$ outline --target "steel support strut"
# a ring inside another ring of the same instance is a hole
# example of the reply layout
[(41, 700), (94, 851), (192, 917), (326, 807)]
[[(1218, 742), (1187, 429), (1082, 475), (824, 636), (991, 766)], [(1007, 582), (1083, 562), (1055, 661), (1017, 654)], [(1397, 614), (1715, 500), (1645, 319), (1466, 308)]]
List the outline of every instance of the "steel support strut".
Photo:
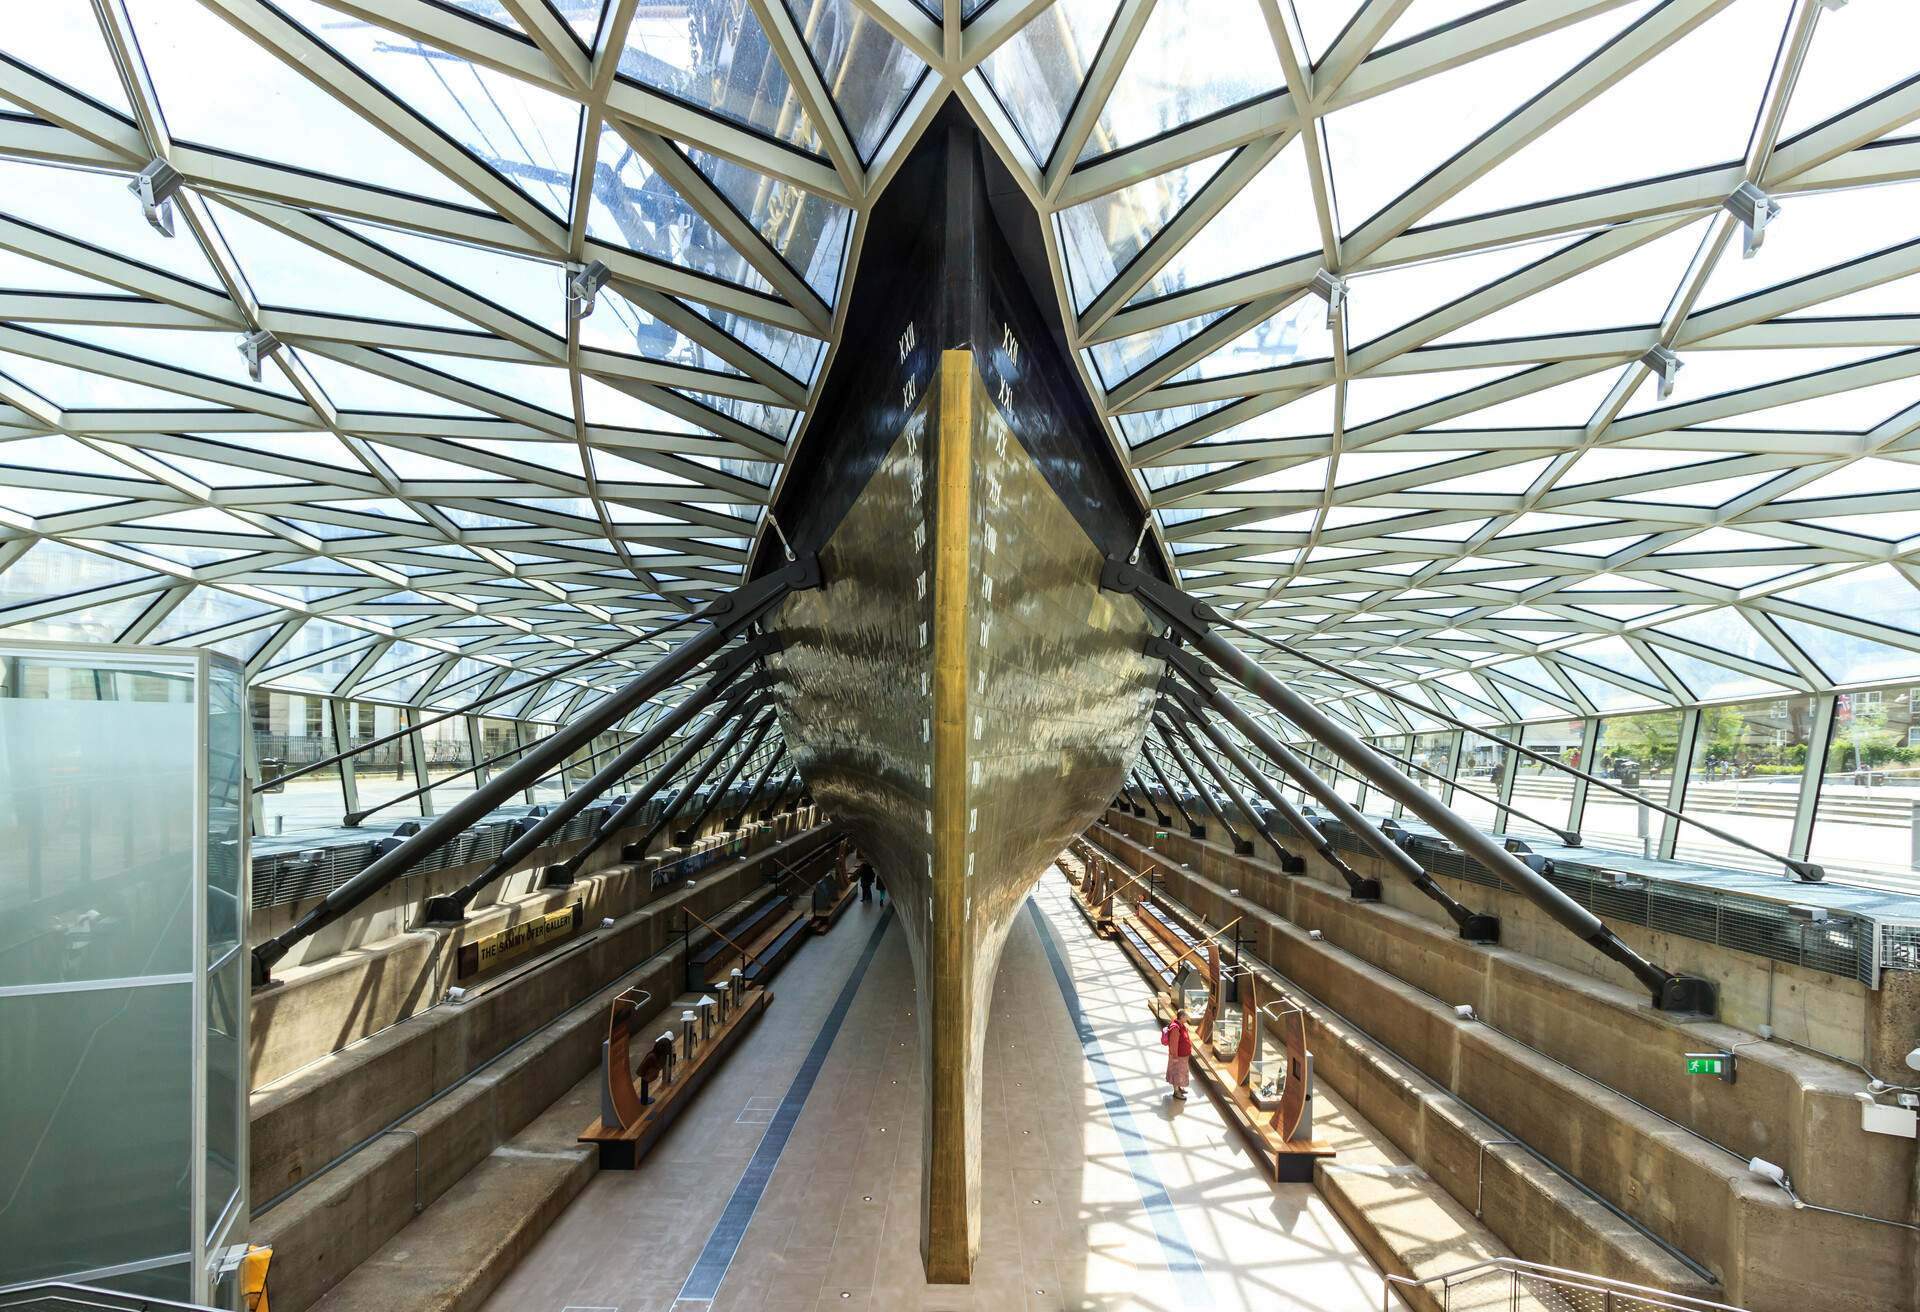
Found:
[(702, 785), (730, 754), (755, 718), (766, 705), (764, 697), (757, 697), (751, 704), (743, 709), (721, 743), (713, 748), (707, 757), (674, 795), (646, 833), (635, 846), (640, 856), (644, 856), (651, 843), (690, 800)]
[[(1248, 853), (1252, 846), (1234, 830), (1212, 792), (1203, 785), (1198, 775), (1179, 748), (1178, 735), (1164, 717), (1156, 717), (1155, 723), (1160, 732), (1162, 744), (1207, 810), (1225, 832), (1233, 849), (1237, 852), (1244, 846)], [(1204, 834), (1194, 834), (1200, 838)]]
[(775, 715), (770, 712), (755, 726), (743, 748), (736, 756), (733, 763), (722, 777), (698, 814), (676, 837), (676, 842), (683, 846), (697, 837), (701, 826), (710, 817), (758, 748), (775, 721)]
[[(784, 803), (788, 794), (799, 774), (799, 767), (797, 761), (790, 761), (788, 771), (772, 794), (767, 804), (761, 810), (760, 819), (770, 819), (775, 809)], [(793, 805), (797, 807), (797, 798)]]
[(1147, 805), (1152, 808), (1158, 824), (1164, 827), (1171, 823), (1171, 818), (1161, 809), (1150, 788), (1140, 777), (1137, 768), (1129, 773), (1129, 778)]
[[(702, 726), (687, 737), (671, 758), (619, 806), (595, 834), (567, 860), (548, 869), (544, 882), (550, 885), (571, 883), (588, 858), (609, 840), (628, 826), (646, 804), (679, 775), (696, 754), (729, 722), (739, 715), (752, 715), (763, 704), (755, 695), (764, 686), (757, 679), (734, 689), (724, 704)], [(623, 852), (623, 859), (636, 859), (642, 852)]]
[(1525, 863), (1392, 766), (1359, 737), (1284, 684), (1219, 633), (1219, 614), (1202, 602), (1118, 558), (1109, 558), (1103, 570), (1103, 587), (1134, 596), (1173, 627), (1226, 675), (1313, 738), (1352, 764), (1375, 787), (1413, 813), (1468, 856), (1603, 955), (1626, 969), (1650, 991), (1656, 1007), (1675, 1012), (1712, 1013), (1717, 1003), (1711, 982), (1666, 971), (1633, 950), (1598, 918), (1551, 883), (1540, 871)]
[(580, 811), (622, 780), (636, 767), (691, 722), (696, 715), (722, 693), (733, 688), (732, 703), (736, 703), (758, 685), (758, 677), (747, 678), (744, 686), (737, 686), (740, 679), (771, 645), (771, 640), (763, 637), (751, 640), (715, 661), (707, 681), (587, 780), (583, 781), (545, 816), (519, 833), (485, 869), (458, 889), (427, 899), (424, 915), (427, 923), (457, 923), (482, 889), (517, 868), (530, 855), (545, 845)]
[[(1373, 823), (1295, 753), (1262, 731), (1265, 741), (1257, 746), (1299, 786), (1327, 808), (1342, 824), (1358, 834), (1385, 860), (1425, 895), (1440, 905), (1457, 927), (1462, 938), (1474, 942), (1498, 941), (1499, 918), (1474, 912), (1444, 890), (1405, 846)], [(1163, 639), (1152, 639), (1148, 652), (1165, 660), (1195, 691), (1177, 688), (1173, 695), (1197, 715), (1199, 711), (1197, 693), (1206, 697), (1207, 704), (1223, 714), (1233, 713), (1259, 728), (1206, 673), (1196, 658)], [(1233, 719), (1236, 728), (1251, 739), (1238, 717)], [(1376, 900), (1379, 894), (1377, 880), (1369, 891)]]
[[(1160, 713), (1174, 728), (1192, 755), (1249, 823), (1283, 859), (1289, 855), (1276, 839), (1263, 819), (1249, 804), (1237, 786), (1194, 736), (1188, 722), (1189, 714), (1174, 702), (1163, 699), (1160, 705)], [(1236, 850), (1241, 855), (1252, 855), (1253, 844), (1249, 841), (1244, 843), (1245, 851)]]
[(252, 979), (256, 988), (270, 982), (272, 967), (295, 945), (352, 910), (448, 842), (656, 695), (677, 684), (788, 593), (820, 586), (818, 558), (809, 553), (714, 600), (695, 614), (706, 627), (686, 639), (629, 682), (535, 745), (529, 752), (338, 887), (286, 931), (257, 945), (252, 951)]
[(1197, 823), (1186, 809), (1178, 794), (1172, 787), (1159, 763), (1143, 740), (1141, 751), (1141, 759), (1145, 761), (1160, 785), (1164, 796), (1173, 804), (1188, 828), (1191, 837), (1204, 837), (1204, 826)]
[(725, 829), (735, 830), (748, 818), (772, 774), (788, 753), (783, 741), (769, 755), (764, 767), (755, 778), (746, 792), (744, 800), (739, 810), (726, 819)]

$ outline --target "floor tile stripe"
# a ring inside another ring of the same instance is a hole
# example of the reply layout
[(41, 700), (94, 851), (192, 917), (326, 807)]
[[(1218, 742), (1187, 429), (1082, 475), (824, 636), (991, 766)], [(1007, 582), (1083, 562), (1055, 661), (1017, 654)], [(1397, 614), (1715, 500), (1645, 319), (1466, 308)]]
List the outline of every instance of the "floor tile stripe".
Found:
[(779, 1105), (720, 1218), (716, 1222), (694, 1266), (678, 1294), (678, 1302), (709, 1302), (715, 1298), (764, 1194), (769, 1181), (868, 968), (876, 954), (892, 916), (891, 907), (883, 910), (858, 960)]
[(1182, 1299), (1189, 1308), (1212, 1308), (1215, 1302), (1203, 1269), (1186, 1238), (1177, 1212), (1157, 1172), (1150, 1143), (1140, 1131), (1092, 1024), (1083, 1009), (1069, 969), (1056, 944), (1048, 921), (1031, 895), (1027, 906), (1088, 1063), (1103, 1098), (1108, 1119), (1123, 1148), (1130, 1169)]

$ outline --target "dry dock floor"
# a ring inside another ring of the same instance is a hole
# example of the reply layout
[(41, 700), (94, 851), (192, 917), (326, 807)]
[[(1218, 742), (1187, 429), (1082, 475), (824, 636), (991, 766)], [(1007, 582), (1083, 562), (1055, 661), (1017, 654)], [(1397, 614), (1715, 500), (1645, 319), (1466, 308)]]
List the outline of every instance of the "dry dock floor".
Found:
[(1371, 1312), (1381, 1306), (1381, 1277), (1312, 1186), (1269, 1184), (1197, 1085), (1189, 1102), (1170, 1102), (1145, 983), (1114, 945), (1096, 939), (1072, 907), (1061, 881), (1049, 874), (1015, 924), (1001, 964), (989, 1029), (983, 1112), (983, 1243), (972, 1286), (927, 1286), (922, 1275), (918, 1237), (921, 1101), (912, 973), (903, 933), (878, 904), (855, 905), (830, 935), (808, 944), (774, 982), (774, 1006), (637, 1172), (602, 1172), (491, 1296), (488, 1312), (750, 1312), (795, 1309), (1312, 1309), (1317, 1312)]

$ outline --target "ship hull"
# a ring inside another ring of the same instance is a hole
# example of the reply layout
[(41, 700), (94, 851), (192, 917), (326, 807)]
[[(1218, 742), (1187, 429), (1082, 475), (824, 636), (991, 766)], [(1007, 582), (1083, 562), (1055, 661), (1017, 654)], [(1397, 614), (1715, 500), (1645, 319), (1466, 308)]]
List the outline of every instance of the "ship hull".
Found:
[(1006, 215), (1011, 180), (996, 178), (964, 113), (931, 127), (874, 212), (843, 340), (776, 511), (798, 547), (819, 554), (823, 587), (789, 597), (765, 622), (782, 649), (766, 658), (784, 736), (816, 803), (844, 826), (887, 885), (913, 957), (925, 1092), (921, 1243), (929, 1281), (966, 1282), (979, 1249), (982, 1058), (993, 982), (1005, 938), (1035, 881), (1061, 849), (1117, 792), (1141, 745), (1162, 665), (1142, 654), (1152, 626), (1136, 601), (1100, 590), (1103, 560), (1133, 551), (1144, 515), (1074, 372), (1058, 324), (1043, 312), (1016, 247), (1038, 245), (1031, 209)]
[(790, 598), (769, 624), (784, 649), (771, 660), (787, 740), (818, 805), (845, 825), (887, 884), (913, 956), (927, 1100), (923, 1154), (923, 1254), (931, 1281), (965, 1281), (978, 1250), (981, 1068), (993, 977), (1012, 921), (1047, 863), (1114, 797), (1139, 746), (1160, 669), (1142, 654), (1150, 625), (1137, 603), (1100, 591), (1101, 556), (992, 403), (971, 351), (943, 352), (931, 387), (869, 484), (820, 554), (825, 587)]

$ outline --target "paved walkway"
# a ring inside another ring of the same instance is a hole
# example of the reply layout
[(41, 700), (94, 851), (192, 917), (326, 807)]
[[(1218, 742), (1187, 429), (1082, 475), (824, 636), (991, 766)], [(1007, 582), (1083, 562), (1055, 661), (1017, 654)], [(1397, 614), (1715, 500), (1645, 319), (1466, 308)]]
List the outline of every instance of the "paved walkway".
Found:
[[(1203, 1094), (1182, 1105), (1166, 1100), (1156, 1028), (1145, 1010), (1146, 986), (1116, 948), (1091, 936), (1055, 874), (1047, 875), (1013, 929), (1003, 958), (990, 1022), (983, 1108), (983, 1246), (972, 1286), (926, 1286), (919, 1261), (920, 1091), (912, 974), (904, 938), (876, 907), (855, 905), (832, 934), (805, 947), (774, 983), (775, 1006), (637, 1173), (602, 1173), (493, 1295), (491, 1312), (751, 1312), (793, 1309), (1304, 1309), (1363, 1312), (1380, 1307), (1380, 1278), (1312, 1187), (1268, 1184)], [(805, 1095), (756, 1203), (754, 1160), (777, 1116)], [(878, 929), (879, 941), (816, 1072), (807, 1062)], [(716, 1289), (711, 1302), (679, 1298)]]

